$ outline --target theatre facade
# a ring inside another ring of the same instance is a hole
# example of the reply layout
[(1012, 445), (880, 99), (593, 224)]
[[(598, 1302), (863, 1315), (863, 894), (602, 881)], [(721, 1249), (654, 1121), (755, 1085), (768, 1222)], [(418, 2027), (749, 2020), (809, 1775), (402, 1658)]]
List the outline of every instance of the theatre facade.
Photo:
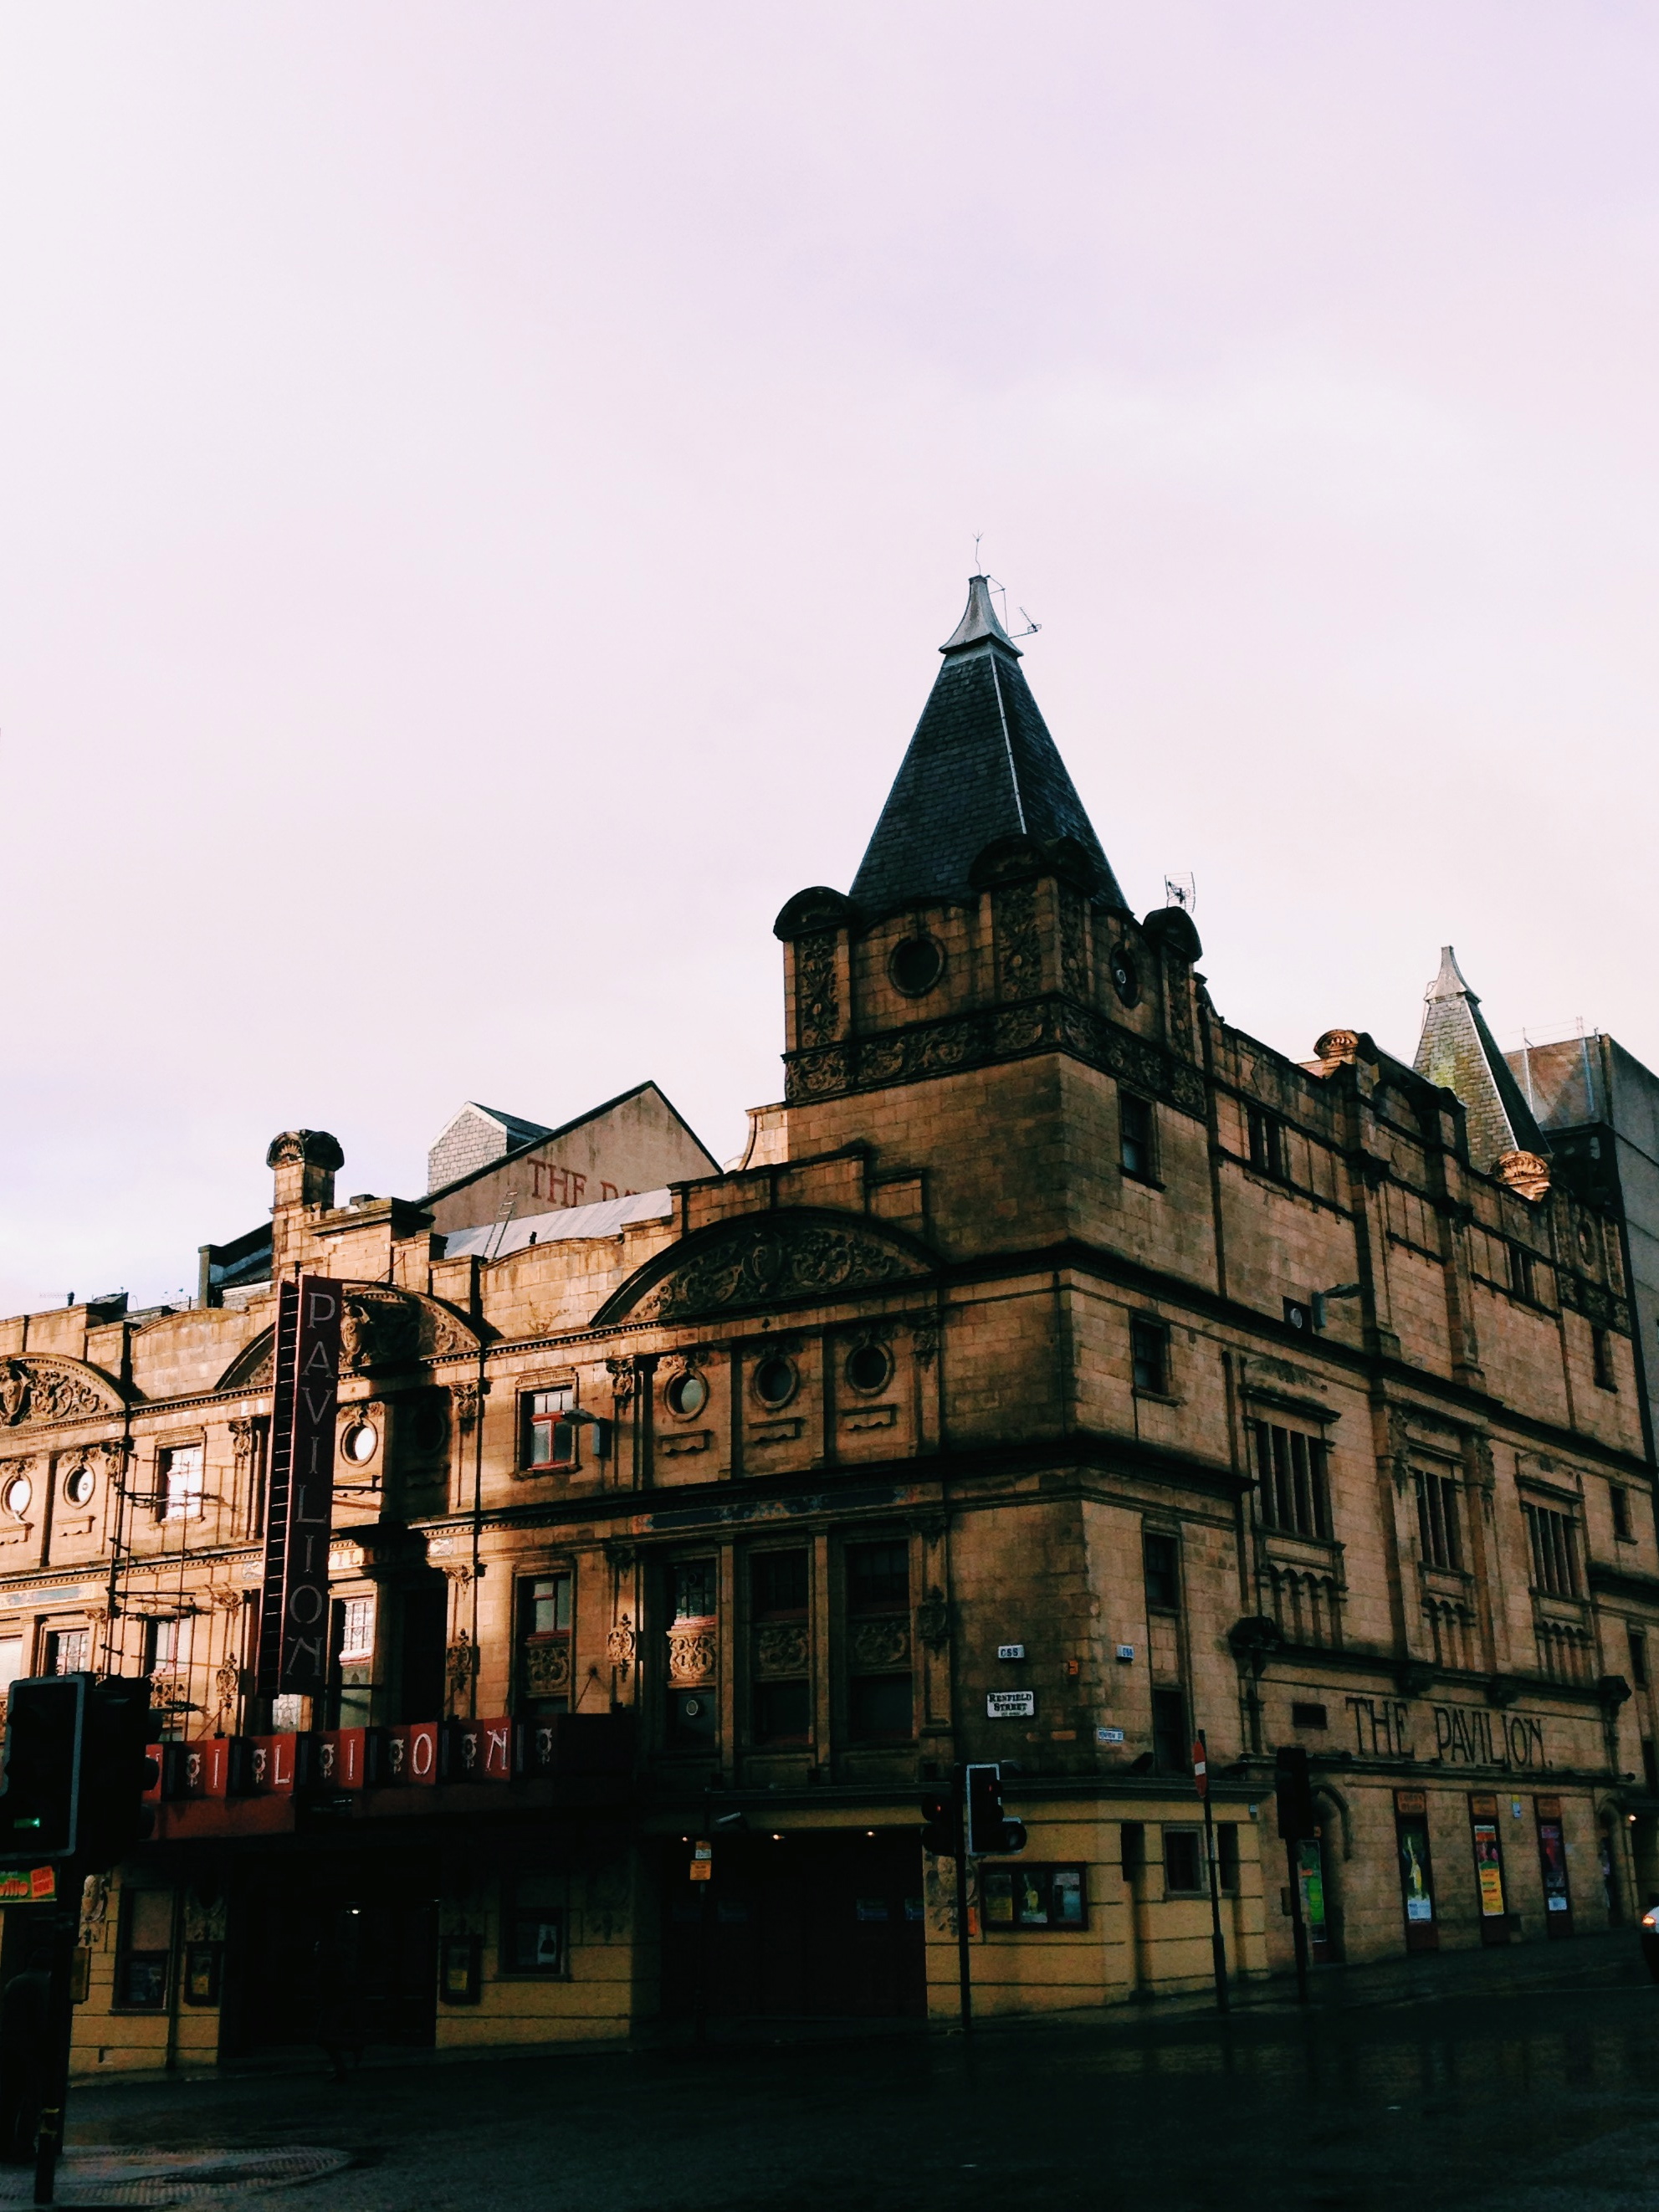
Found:
[[(0, 1667), (147, 1674), (167, 1742), (155, 1838), (85, 1900), (76, 2051), (82, 2071), (210, 2061), (337, 2034), (450, 2049), (625, 2037), (707, 2014), (955, 2017), (953, 1869), (921, 1850), (920, 1796), (963, 1759), (998, 1761), (1027, 1850), (975, 1866), (969, 1952), (983, 2012), (1051, 2015), (1206, 1985), (1212, 1917), (1192, 1741), (1206, 1732), (1223, 1935), (1234, 1974), (1285, 1972), (1297, 1884), (1322, 1962), (1571, 1937), (1629, 1917), (1658, 1891), (1653, 1683), (1659, 1554), (1620, 1224), (1559, 1175), (1449, 954), (1411, 1067), (1339, 1024), (1298, 1060), (1232, 1029), (1212, 1006), (1188, 912), (1130, 909), (978, 577), (851, 891), (804, 890), (779, 915), (787, 1032), (782, 1102), (756, 1111), (744, 1159), (716, 1171), (664, 1102), (631, 1106), (624, 1167), (584, 1121), (583, 1176), (617, 1194), (577, 1206), (495, 1201), (521, 1127), (554, 1177), (559, 1132), (494, 1115), (474, 1220), (464, 1195), (336, 1200), (339, 1146), (318, 1130), (274, 1140), (271, 1227), (208, 1252), (200, 1303), (149, 1315), (86, 1305), (0, 1322)], [(334, 1278), (344, 1298), (326, 1695), (262, 1698), (256, 1687), (276, 1281), (301, 1272)], [(1275, 1751), (1309, 1752), (1322, 1832), (1290, 1860), (1272, 1820)], [(32, 1906), (8, 1906), (0, 1972), (19, 1954)]]

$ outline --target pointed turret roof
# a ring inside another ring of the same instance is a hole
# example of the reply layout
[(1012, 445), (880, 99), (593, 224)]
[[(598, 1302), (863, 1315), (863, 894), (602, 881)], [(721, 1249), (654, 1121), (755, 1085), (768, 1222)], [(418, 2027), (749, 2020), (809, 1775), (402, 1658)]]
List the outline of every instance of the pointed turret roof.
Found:
[(1065, 836), (1083, 848), (1098, 871), (1097, 894), (1118, 908), (1127, 904), (1018, 665), (1022, 656), (995, 614), (986, 575), (970, 577), (967, 607), (955, 631), (942, 647), (941, 668), (851, 888), (853, 902), (872, 920), (918, 901), (970, 896), (969, 872), (975, 859), (997, 838), (1023, 836), (1043, 843)]
[(1417, 1073), (1453, 1091), (1465, 1107), (1470, 1158), (1476, 1167), (1487, 1170), (1504, 1153), (1520, 1152), (1545, 1155), (1550, 1149), (1523, 1095), (1480, 1012), (1480, 1000), (1461, 974), (1452, 946), (1443, 947), (1439, 970), (1426, 995), (1424, 1024), (1413, 1065)]

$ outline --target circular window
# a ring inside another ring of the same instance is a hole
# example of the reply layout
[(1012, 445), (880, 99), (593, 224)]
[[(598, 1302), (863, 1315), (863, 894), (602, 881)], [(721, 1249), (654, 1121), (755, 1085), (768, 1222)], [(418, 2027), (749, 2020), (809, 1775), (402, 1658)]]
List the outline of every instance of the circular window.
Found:
[(32, 1499), (32, 1485), (27, 1478), (20, 1475), (13, 1479), (6, 1486), (3, 1492), (3, 1503), (7, 1510), (14, 1516), (20, 1518), (27, 1512)]
[(939, 980), (945, 962), (943, 949), (935, 940), (924, 935), (906, 939), (896, 946), (890, 959), (890, 973), (896, 987), (908, 995), (921, 996), (932, 990)]
[(78, 1506), (88, 1504), (93, 1498), (95, 1486), (95, 1478), (92, 1469), (85, 1465), (80, 1465), (70, 1473), (65, 1482), (65, 1493), (70, 1502)]
[(1138, 1002), (1140, 994), (1140, 984), (1135, 963), (1127, 951), (1121, 945), (1113, 947), (1109, 959), (1109, 969), (1114, 988), (1121, 1003), (1127, 1007), (1132, 1007)]
[(356, 1465), (364, 1465), (373, 1459), (378, 1448), (378, 1436), (374, 1428), (368, 1423), (356, 1422), (348, 1428), (342, 1441), (342, 1448), (345, 1457)]
[(865, 1393), (875, 1393), (884, 1388), (892, 1373), (892, 1359), (884, 1346), (875, 1342), (867, 1342), (856, 1346), (848, 1358), (845, 1370), (848, 1381), (854, 1389)]
[(695, 1697), (688, 1697), (683, 1701), (682, 1711), (685, 1718), (695, 1721), (701, 1716), (703, 1707), (703, 1701)]
[(701, 1411), (707, 1402), (708, 1395), (708, 1384), (696, 1370), (687, 1370), (674, 1376), (668, 1383), (665, 1395), (669, 1409), (678, 1417), (690, 1418)]
[(787, 1402), (794, 1394), (797, 1385), (797, 1375), (793, 1362), (781, 1353), (771, 1353), (762, 1359), (755, 1372), (754, 1385), (756, 1395), (765, 1406), (773, 1408), (780, 1407)]

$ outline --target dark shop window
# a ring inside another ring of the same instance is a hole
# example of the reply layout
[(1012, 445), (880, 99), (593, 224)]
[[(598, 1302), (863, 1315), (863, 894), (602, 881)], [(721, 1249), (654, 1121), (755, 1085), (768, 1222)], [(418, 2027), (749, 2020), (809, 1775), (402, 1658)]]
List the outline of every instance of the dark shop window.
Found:
[(1180, 1602), (1178, 1546), (1174, 1536), (1148, 1531), (1143, 1537), (1143, 1556), (1147, 1602), (1152, 1607), (1167, 1610), (1177, 1610)]
[(1237, 1894), (1239, 1888), (1240, 1856), (1237, 1824), (1224, 1821), (1216, 1826), (1218, 1876), (1219, 1887), (1224, 1893)]
[(1171, 1775), (1188, 1773), (1190, 1750), (1184, 1694), (1180, 1690), (1154, 1690), (1152, 1693), (1154, 1765), (1158, 1773)]
[(1580, 1595), (1575, 1527), (1568, 1515), (1527, 1504), (1523, 1507), (1528, 1523), (1533, 1563), (1534, 1588), (1549, 1595), (1576, 1598)]
[(562, 1978), (568, 1970), (567, 1921), (564, 1900), (565, 1878), (554, 1873), (528, 1871), (507, 1878), (505, 1887), (501, 1937), (501, 1967), (510, 1974)]
[(171, 1890), (127, 1889), (122, 1898), (116, 1977), (116, 2008), (124, 2010), (163, 2010), (167, 2005), (174, 1902)]
[(908, 1740), (914, 1733), (913, 1685), (909, 1661), (910, 1547), (903, 1538), (848, 1546), (845, 1557), (848, 1650), (849, 1654), (848, 1717), (854, 1737), (875, 1741)]
[(866, 1613), (908, 1608), (909, 1602), (909, 1548), (906, 1540), (896, 1540), (849, 1546), (847, 1554), (847, 1595), (849, 1612)]
[(1414, 1475), (1422, 1557), (1425, 1564), (1445, 1570), (1461, 1571), (1463, 1565), (1460, 1511), (1460, 1486), (1456, 1478), (1419, 1470)]
[[(751, 1559), (750, 1575), (751, 1612), (756, 1619), (805, 1613), (808, 1603), (808, 1554), (805, 1549), (787, 1551), (758, 1553)], [(908, 1569), (904, 1600), (908, 1602)]]
[[(758, 1743), (805, 1742), (811, 1735), (811, 1700), (809, 1682), (803, 1679), (757, 1681), (752, 1691), (752, 1734)], [(898, 1733), (908, 1735), (908, 1681), (902, 1684), (907, 1693), (903, 1723)]]
[(1087, 1925), (1085, 1869), (1080, 1864), (988, 1866), (981, 1870), (981, 1880), (987, 1929), (1003, 1928), (1054, 1930), (1080, 1929)]
[(860, 1677), (851, 1681), (850, 1717), (854, 1735), (862, 1739), (908, 1739), (913, 1733), (912, 1678), (908, 1674)]
[(436, 1589), (410, 1589), (400, 1594), (397, 1648), (398, 1655), (397, 1718), (404, 1723), (434, 1719), (443, 1713), (448, 1609), (448, 1585), (441, 1583)]
[(1166, 1893), (1198, 1893), (1205, 1888), (1202, 1874), (1201, 1832), (1196, 1828), (1165, 1826), (1163, 1832)]
[(715, 1561), (712, 1559), (675, 1563), (671, 1574), (672, 1618), (677, 1621), (712, 1618), (715, 1613)]
[(1612, 1516), (1615, 1536), (1622, 1541), (1634, 1540), (1628, 1492), (1620, 1486), (1614, 1484), (1610, 1490)]
[(1326, 1446), (1324, 1440), (1263, 1421), (1254, 1422), (1262, 1521), (1267, 1526), (1304, 1536), (1328, 1539), (1330, 1534)]
[(1167, 1395), (1169, 1379), (1169, 1333), (1161, 1322), (1141, 1316), (1133, 1317), (1130, 1324), (1133, 1382), (1135, 1389)]
[(1120, 1092), (1121, 1165), (1124, 1173), (1147, 1182), (1155, 1179), (1156, 1165), (1152, 1109), (1148, 1101), (1130, 1094)]
[(1593, 1326), (1591, 1333), (1594, 1380), (1597, 1386), (1612, 1391), (1616, 1387), (1609, 1334), (1605, 1328)]
[(1280, 1123), (1260, 1107), (1249, 1106), (1247, 1110), (1249, 1164), (1256, 1172), (1282, 1181), (1285, 1176), (1284, 1133)]

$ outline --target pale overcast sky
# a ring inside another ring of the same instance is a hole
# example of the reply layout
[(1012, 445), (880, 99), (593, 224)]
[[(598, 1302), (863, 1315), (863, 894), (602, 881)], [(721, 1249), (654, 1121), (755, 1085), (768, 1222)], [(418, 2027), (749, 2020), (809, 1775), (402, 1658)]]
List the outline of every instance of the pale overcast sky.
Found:
[(778, 906), (806, 884), (848, 885), (960, 609), (974, 546), (1042, 626), (1024, 666), (1128, 896), (1142, 912), (1190, 871), (1212, 992), (1225, 1015), (1296, 1056), (1340, 1021), (1409, 1056), (1440, 944), (1451, 940), (1501, 1040), (1599, 1023), (1659, 1063), (1651, 967), (1659, 568), (1659, 14), (1635, 4), (615, 4), (14, 0), (0, 10), (0, 684), (9, 1020), (0, 1125), (0, 1312), (124, 1286), (145, 1301), (193, 1284), (195, 1249), (264, 1218), (269, 1137), (294, 1124), (331, 1128), (349, 1155), (341, 1191), (421, 1192), (427, 1143), (465, 1097), (554, 1122), (653, 1075), (723, 1158), (740, 1143), (744, 1107), (781, 1095)]

